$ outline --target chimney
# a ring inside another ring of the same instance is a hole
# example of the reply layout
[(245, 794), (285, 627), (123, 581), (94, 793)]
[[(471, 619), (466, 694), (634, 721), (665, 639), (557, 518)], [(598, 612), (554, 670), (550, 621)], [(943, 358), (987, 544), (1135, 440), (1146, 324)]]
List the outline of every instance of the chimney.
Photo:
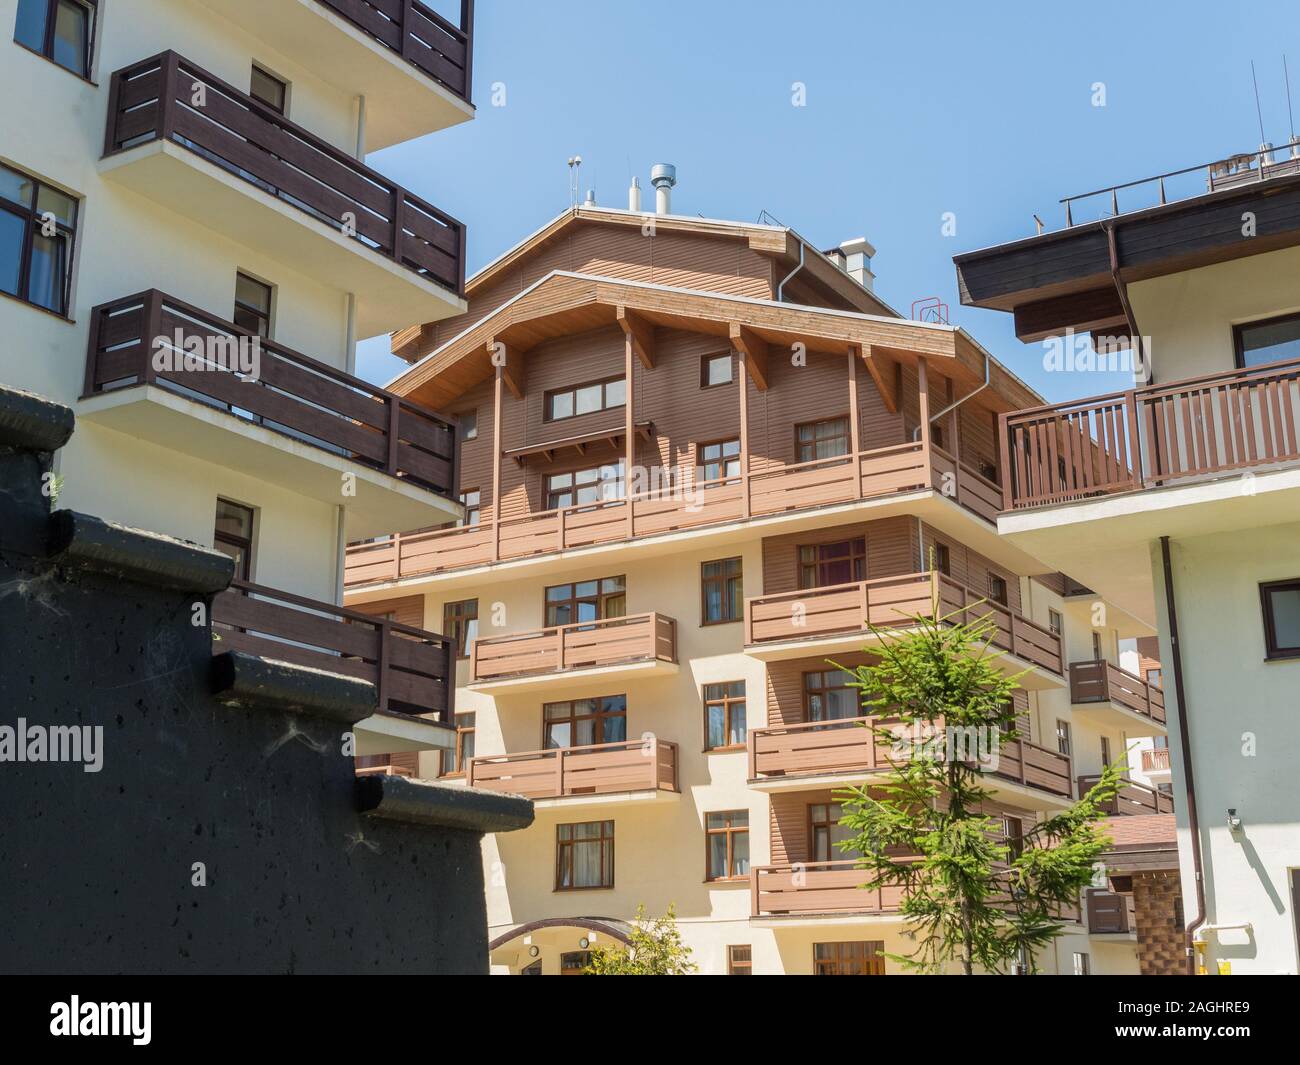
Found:
[(638, 178), (634, 175), (628, 191), (628, 210), (631, 212), (641, 212), (641, 190)]
[(664, 215), (671, 213), (671, 190), (677, 182), (675, 166), (668, 164), (656, 164), (652, 167), (650, 178), (656, 193), (656, 213)]
[[(871, 269), (871, 261), (876, 249), (864, 238), (860, 237), (842, 242), (839, 247), (840, 256), (835, 257), (838, 265), (867, 291), (873, 291), (874, 275)], [(843, 263), (838, 262), (842, 255)]]
[(587, 191), (584, 206), (589, 207), (597, 207), (594, 189), (590, 188)]

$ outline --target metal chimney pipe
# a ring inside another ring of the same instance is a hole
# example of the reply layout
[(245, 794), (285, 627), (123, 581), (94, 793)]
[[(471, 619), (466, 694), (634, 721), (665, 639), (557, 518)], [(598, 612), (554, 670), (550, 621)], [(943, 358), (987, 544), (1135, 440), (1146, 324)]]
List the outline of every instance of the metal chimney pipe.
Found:
[(656, 213), (665, 215), (671, 213), (671, 190), (677, 182), (675, 165), (667, 164), (656, 164), (651, 168), (650, 181), (656, 192)]
[(628, 191), (628, 208), (630, 212), (641, 212), (641, 190), (638, 178), (634, 175)]

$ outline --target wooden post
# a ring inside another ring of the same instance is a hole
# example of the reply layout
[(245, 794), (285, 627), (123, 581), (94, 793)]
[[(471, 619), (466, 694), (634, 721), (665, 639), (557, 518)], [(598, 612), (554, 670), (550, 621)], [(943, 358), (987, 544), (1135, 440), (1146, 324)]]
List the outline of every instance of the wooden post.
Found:
[(998, 454), (998, 461), (1002, 483), (1003, 509), (1007, 513), (1013, 508), (1013, 493), (1011, 481), (1009, 428), (1007, 411), (995, 415), (997, 422), (994, 435), (995, 448)]
[(493, 489), (492, 493), (493, 533), (493, 542), (492, 561), (500, 561), (500, 532), (502, 507), (501, 494), (502, 420), (503, 390), (503, 367), (498, 365), (495, 371), (493, 411)]
[(563, 626), (556, 627), (556, 671), (559, 672), (565, 668), (565, 636), (567, 629)]
[(399, 419), (400, 409), (398, 396), (394, 394), (389, 397), (389, 410), (388, 414), (386, 472), (395, 477), (398, 472), (398, 448), (400, 433)]
[(556, 756), (556, 774), (555, 793), (557, 797), (564, 795), (565, 759), (565, 752), (563, 748), (558, 748)]
[[(948, 417), (949, 429), (948, 433), (949, 439), (949, 449), (956, 465), (960, 465), (961, 457), (959, 415), (959, 408), (954, 407), (949, 413)], [(947, 404), (952, 405), (955, 399), (953, 380), (950, 376), (947, 380)]]
[(920, 442), (927, 453), (930, 447), (929, 392), (927, 361), (924, 357), (918, 357), (918, 396), (920, 427)]
[(382, 712), (387, 711), (388, 687), (388, 672), (390, 641), (390, 629), (389, 622), (386, 618), (380, 620), (378, 626), (379, 643), (377, 661), (377, 678), (376, 682), (378, 699), (378, 709)]
[(633, 335), (629, 331), (625, 336), (625, 453), (623, 477), (624, 498), (626, 509), (626, 535), (629, 540), (634, 536), (634, 517), (633, 494), (631, 489), (636, 452), (634, 410), (634, 366)]
[[(155, 383), (157, 376), (153, 361), (153, 346), (156, 338), (162, 335), (162, 294), (155, 288), (146, 294), (143, 312), (141, 345), (144, 362), (142, 379), (147, 386)], [(177, 356), (184, 353), (176, 352)]]
[(474, 0), (461, 0), (461, 7), (460, 28), (464, 36), (465, 51), (464, 68), (464, 77), (465, 81), (463, 96), (467, 103), (472, 101), (472, 62), (474, 43), (473, 35), (474, 13)]
[(851, 447), (853, 457), (852, 468), (854, 480), (853, 493), (854, 498), (862, 498), (861, 445), (860, 414), (857, 369), (857, 361), (860, 356), (860, 349), (855, 345), (850, 345), (848, 351), (848, 377), (850, 408), (850, 425)]
[(748, 414), (748, 370), (746, 353), (742, 350), (737, 352), (739, 375), (739, 410), (740, 424), (739, 428), (740, 446), (739, 464), (742, 493), (742, 518), (749, 518), (751, 514), (749, 471)]

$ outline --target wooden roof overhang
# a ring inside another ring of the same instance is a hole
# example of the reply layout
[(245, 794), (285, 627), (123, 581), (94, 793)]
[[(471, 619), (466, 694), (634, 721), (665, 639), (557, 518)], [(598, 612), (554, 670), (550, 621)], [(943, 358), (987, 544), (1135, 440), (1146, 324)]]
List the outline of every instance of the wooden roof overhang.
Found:
[[(524, 466), (529, 458), (541, 457), (549, 463), (557, 455), (572, 447), (579, 455), (585, 455), (589, 446), (602, 443), (621, 447), (625, 434), (624, 427), (620, 425), (606, 429), (529, 445), (524, 447), (503, 450), (502, 455), (515, 460), (518, 465)], [(653, 440), (655, 433), (654, 422), (639, 422), (633, 428), (637, 436), (644, 440)]]
[[(1300, 174), (1217, 190), (1203, 195), (953, 257), (962, 304), (1014, 312), (1016, 335), (1028, 344), (1070, 329), (1078, 332), (1107, 330), (1127, 326), (1122, 287), (1134, 282), (1284, 248), (1300, 245)], [(1255, 236), (1243, 235), (1243, 214), (1255, 215)]]
[(636, 356), (647, 368), (655, 365), (654, 328), (672, 328), (719, 337), (744, 354), (758, 389), (767, 388), (767, 366), (775, 350), (788, 351), (800, 343), (811, 353), (857, 354), (891, 412), (897, 410), (896, 365), (914, 365), (919, 357), (931, 360), (935, 370), (952, 379), (959, 396), (982, 385), (987, 361), (990, 386), (971, 401), (993, 411), (1021, 409), (1041, 403), (1041, 398), (992, 358), (961, 330), (905, 320), (659, 286), (582, 274), (555, 271), (421, 360), (390, 386), (391, 390), (439, 410), (452, 406), (458, 397), (493, 376), (499, 362), (505, 384), (517, 398), (526, 391), (527, 353), (543, 342), (618, 324), (631, 339)]

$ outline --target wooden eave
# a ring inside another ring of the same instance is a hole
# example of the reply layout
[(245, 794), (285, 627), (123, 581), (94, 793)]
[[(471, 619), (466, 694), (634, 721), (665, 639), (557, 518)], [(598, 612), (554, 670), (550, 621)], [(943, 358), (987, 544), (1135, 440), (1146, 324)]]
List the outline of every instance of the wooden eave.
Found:
[[(540, 456), (549, 462), (568, 449), (573, 449), (582, 457), (590, 445), (603, 443), (620, 447), (625, 435), (625, 429), (621, 424), (610, 428), (567, 437), (559, 438), (518, 448), (502, 450), (503, 457), (514, 459), (518, 465), (524, 466), (529, 458)], [(643, 440), (652, 440), (655, 435), (654, 422), (639, 422), (634, 427), (635, 434)]]

